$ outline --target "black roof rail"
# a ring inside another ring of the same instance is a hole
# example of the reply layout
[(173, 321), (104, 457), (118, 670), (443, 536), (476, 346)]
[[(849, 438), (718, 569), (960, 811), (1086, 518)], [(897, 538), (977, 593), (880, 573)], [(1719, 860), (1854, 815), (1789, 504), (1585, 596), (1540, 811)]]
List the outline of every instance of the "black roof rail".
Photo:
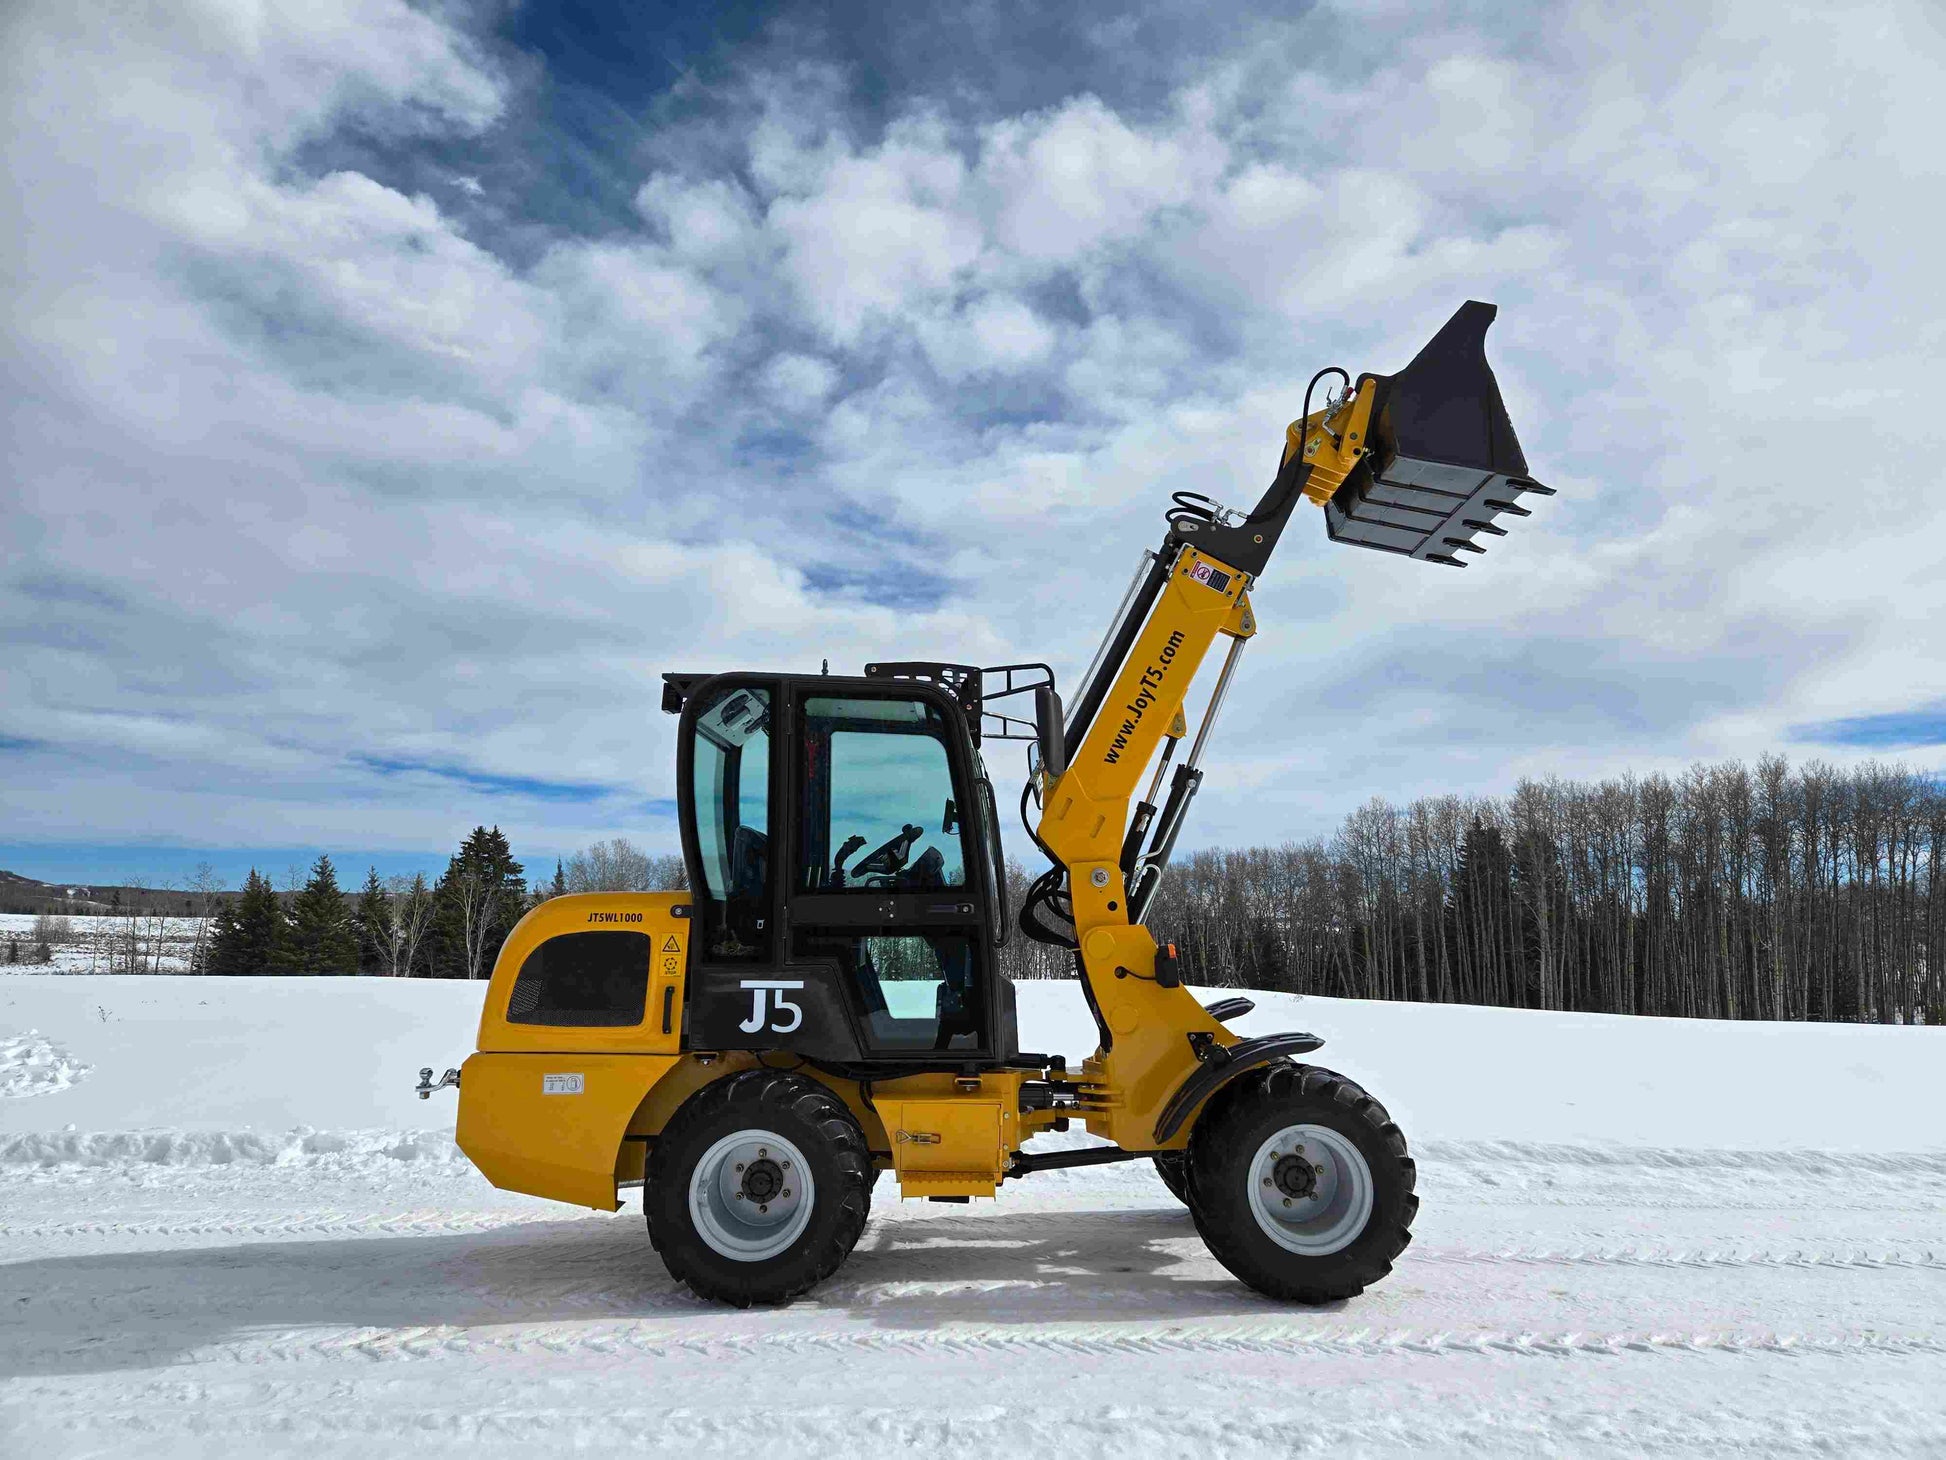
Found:
[[(975, 745), (984, 738), (1030, 740), (1036, 738), (1033, 722), (985, 708), (988, 702), (1054, 685), (1052, 667), (1038, 662), (986, 667), (931, 661), (870, 662), (865, 668), (866, 677), (933, 684), (947, 691), (956, 700), (966, 717)], [(1002, 683), (995, 689), (986, 689), (987, 676), (1002, 676)]]

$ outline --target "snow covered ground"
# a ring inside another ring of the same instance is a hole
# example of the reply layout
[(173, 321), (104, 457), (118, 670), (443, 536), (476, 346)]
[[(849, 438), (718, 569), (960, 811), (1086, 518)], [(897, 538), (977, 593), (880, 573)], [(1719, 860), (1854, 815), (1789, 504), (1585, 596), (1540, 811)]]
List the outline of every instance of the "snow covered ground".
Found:
[(0, 913), (0, 960), (12, 945), (19, 963), (0, 964), (0, 973), (17, 972), (37, 956), (44, 929), (50, 922), (57, 931), (47, 940), (52, 963), (40, 966), (41, 972), (103, 974), (121, 971), (147, 974), (190, 972), (194, 951), (207, 932), (208, 920), (190, 917), (166, 917), (151, 913), (129, 916), (59, 914), (47, 919), (35, 914)]
[[(1262, 996), (1246, 1028), (1313, 1028), (1331, 1041), (1316, 1058), (1368, 1082), (1415, 1141), (1424, 1202), (1414, 1242), (1391, 1279), (1356, 1301), (1319, 1311), (1278, 1307), (1231, 1281), (1145, 1166), (1042, 1174), (970, 1209), (899, 1203), (885, 1182), (866, 1239), (834, 1281), (787, 1311), (736, 1313), (696, 1303), (672, 1285), (645, 1241), (638, 1209), (594, 1215), (492, 1191), (451, 1148), (452, 1093), (422, 1104), (409, 1091), (418, 1066), (455, 1064), (470, 1048), (482, 985), (379, 981), (0, 976), (0, 1455), (527, 1454), (602, 1448), (634, 1453), (965, 1454), (1057, 1446), (1072, 1456), (1163, 1454), (1946, 1454), (1946, 1030), (1691, 1023)], [(1024, 1042), (1080, 1055), (1091, 1033), (1073, 984), (1021, 988)]]

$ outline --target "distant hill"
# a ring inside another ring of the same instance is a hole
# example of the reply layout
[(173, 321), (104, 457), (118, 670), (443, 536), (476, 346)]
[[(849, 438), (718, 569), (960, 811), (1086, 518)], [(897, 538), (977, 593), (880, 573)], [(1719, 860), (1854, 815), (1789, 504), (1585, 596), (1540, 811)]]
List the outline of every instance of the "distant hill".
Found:
[[(54, 913), (99, 914), (122, 912), (184, 916), (196, 913), (197, 895), (180, 890), (42, 881), (0, 868), (0, 913)], [(218, 895), (225, 898), (237, 895), (232, 892)]]

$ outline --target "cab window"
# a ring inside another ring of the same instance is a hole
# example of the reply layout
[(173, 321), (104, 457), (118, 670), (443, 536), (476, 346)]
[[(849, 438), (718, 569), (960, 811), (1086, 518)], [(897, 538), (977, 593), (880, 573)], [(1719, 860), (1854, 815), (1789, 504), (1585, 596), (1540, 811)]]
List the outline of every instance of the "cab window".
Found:
[(692, 804), (702, 883), (695, 891), (704, 921), (704, 954), (713, 961), (765, 961), (771, 956), (770, 902), (771, 884), (769, 797), (771, 716), (769, 692), (755, 686), (732, 686), (715, 692), (694, 720)]
[(975, 810), (956, 801), (943, 717), (935, 706), (920, 700), (810, 696), (804, 702), (801, 849), (796, 881), (799, 892), (922, 890), (965, 887), (967, 879), (962, 827)]
[(953, 929), (913, 933), (863, 935), (851, 930), (805, 931), (794, 936), (799, 959), (830, 959), (853, 987), (865, 1022), (866, 1043), (873, 1052), (972, 1051), (985, 1046), (984, 984), (976, 975), (978, 952), (972, 932)]

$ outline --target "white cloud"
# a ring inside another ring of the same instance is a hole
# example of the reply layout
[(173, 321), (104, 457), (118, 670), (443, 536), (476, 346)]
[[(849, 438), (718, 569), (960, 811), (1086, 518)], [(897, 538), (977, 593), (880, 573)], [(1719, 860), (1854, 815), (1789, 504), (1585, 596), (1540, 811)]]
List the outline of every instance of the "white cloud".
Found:
[(963, 312), (927, 316), (916, 313), (911, 326), (934, 369), (946, 380), (957, 381), (978, 373), (1019, 371), (1045, 362), (1056, 345), (1057, 332), (1027, 304), (1009, 294), (991, 293), (979, 296)]
[(243, 284), (263, 289), (258, 304), (267, 314), (288, 310), (295, 296), (324, 321), (389, 340), (398, 346), (502, 371), (534, 346), (539, 332), (530, 295), (496, 260), (453, 232), (430, 198), (404, 196), (359, 173), (335, 172), (306, 187), (272, 186), (244, 178), (211, 215), (179, 219), (178, 239), (264, 268)]
[(705, 265), (733, 258), (748, 251), (757, 240), (759, 225), (754, 204), (747, 191), (735, 179), (709, 179), (694, 183), (664, 173), (651, 177), (637, 192), (635, 205), (644, 218), (668, 233), (672, 255), (686, 262)]
[(764, 369), (762, 378), (769, 395), (787, 411), (804, 411), (821, 405), (836, 387), (840, 377), (837, 369), (829, 360), (795, 353), (784, 353), (771, 360)]
[(559, 322), (553, 336), (558, 371), (591, 396), (625, 392), (634, 406), (647, 411), (681, 406), (689, 400), (687, 388), (708, 373), (708, 350), (736, 333), (743, 311), (738, 301), (653, 246), (603, 243), (567, 244), (555, 249), (534, 272), (534, 282), (547, 293)]
[(1069, 262), (1110, 240), (1125, 240), (1141, 231), (1159, 209), (1188, 202), (1222, 173), (1227, 149), (1203, 128), (1190, 123), (1160, 135), (1134, 130), (1096, 97), (1082, 95), (1049, 115), (1005, 120), (988, 128), (983, 138), (980, 179), (997, 212), (996, 235), (1002, 246), (1021, 258), (1044, 263)]
[(857, 154), (841, 153), (826, 160), (805, 192), (788, 192), (771, 203), (767, 221), (785, 243), (785, 266), (797, 286), (803, 310), (840, 344), (855, 343), (870, 321), (893, 322), (894, 315), (947, 288), (978, 256), (982, 239), (976, 222), (956, 207), (965, 181), (964, 166), (935, 123), (921, 119), (895, 127), (880, 146)]

